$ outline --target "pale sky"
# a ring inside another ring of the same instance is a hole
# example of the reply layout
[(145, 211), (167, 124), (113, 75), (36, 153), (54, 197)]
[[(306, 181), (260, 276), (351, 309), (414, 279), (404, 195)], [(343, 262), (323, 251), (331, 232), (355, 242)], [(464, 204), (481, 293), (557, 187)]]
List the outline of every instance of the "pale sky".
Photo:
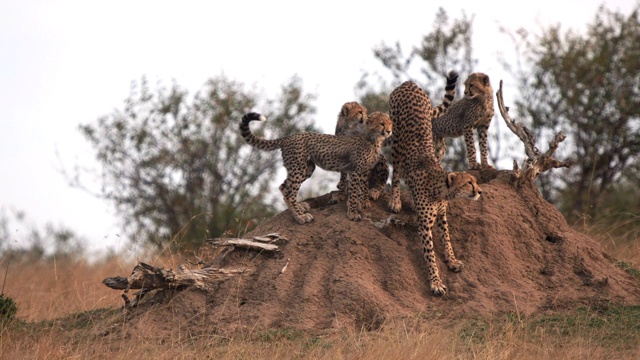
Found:
[[(478, 64), (476, 70), (489, 74), (496, 90), (500, 79), (505, 79), (505, 99), (515, 85), (502, 69), (498, 57), (513, 55), (513, 43), (499, 32), (500, 25), (513, 30), (522, 27), (538, 33), (541, 26), (560, 23), (565, 27), (581, 31), (593, 19), (600, 4), (627, 13), (637, 4), (632, 0), (595, 1), (591, 0), (504, 2), (458, 0), (445, 2), (409, 1), (343, 1), (339, 2), (267, 1), (108, 1), (0, 0), (0, 206), (0, 210), (16, 209), (25, 211), (31, 224), (42, 227), (46, 223), (63, 224), (89, 240), (93, 250), (124, 246), (126, 239), (117, 235), (120, 231), (111, 205), (80, 190), (70, 188), (59, 171), (63, 167), (70, 170), (76, 165), (96, 167), (91, 148), (78, 131), (79, 123), (90, 123), (122, 106), (132, 82), (146, 76), (152, 86), (158, 83), (168, 86), (174, 81), (194, 93), (210, 78), (221, 74), (261, 91), (274, 95), (294, 74), (302, 78), (305, 91), (317, 94), (317, 123), (323, 131), (332, 133), (339, 108), (344, 102), (356, 100), (354, 87), (364, 71), (384, 73), (371, 50), (382, 42), (390, 44), (400, 41), (407, 53), (430, 31), (437, 8), (444, 7), (451, 18), (461, 18), (463, 10), (468, 16), (475, 15), (473, 45)], [(98, 190), (100, 184), (87, 184)]]

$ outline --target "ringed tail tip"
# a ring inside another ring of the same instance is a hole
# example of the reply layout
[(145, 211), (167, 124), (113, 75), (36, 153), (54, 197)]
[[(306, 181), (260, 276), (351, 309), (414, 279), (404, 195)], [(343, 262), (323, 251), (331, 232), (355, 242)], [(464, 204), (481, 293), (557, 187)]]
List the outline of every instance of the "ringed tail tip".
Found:
[(266, 116), (263, 115), (258, 113), (252, 112), (244, 115), (242, 119), (244, 123), (245, 122), (255, 121), (257, 120), (263, 122), (267, 120)]

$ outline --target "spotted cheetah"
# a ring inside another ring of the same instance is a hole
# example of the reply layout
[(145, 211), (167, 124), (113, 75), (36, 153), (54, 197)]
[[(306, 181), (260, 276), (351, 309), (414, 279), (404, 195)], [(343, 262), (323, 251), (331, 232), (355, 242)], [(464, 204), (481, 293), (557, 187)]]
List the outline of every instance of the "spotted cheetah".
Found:
[(389, 101), (390, 113), (394, 128), (392, 139), (393, 166), (392, 181), (392, 196), (389, 207), (394, 212), (399, 212), (401, 206), (399, 188), (400, 176), (404, 179), (410, 190), (419, 225), (419, 235), (422, 242), (423, 256), (428, 265), (431, 291), (437, 296), (446, 294), (446, 287), (440, 278), (434, 252), (432, 230), (435, 222), (442, 233), (441, 239), (444, 249), (444, 260), (450, 270), (457, 272), (462, 271), (463, 263), (456, 258), (451, 246), (446, 215), (448, 201), (464, 198), (477, 200), (482, 191), (472, 175), (465, 173), (447, 173), (441, 166), (435, 157), (432, 138), (432, 116), (442, 114), (442, 109), (433, 109), (426, 93), (413, 82), (407, 81), (392, 91)]
[[(340, 136), (358, 136), (368, 131), (366, 122), (368, 117), (366, 108), (357, 102), (348, 102), (342, 105), (336, 124), (335, 135)], [(329, 203), (336, 203), (347, 199), (346, 189), (347, 187), (347, 173), (342, 172), (337, 186), (338, 191), (333, 193)], [(382, 167), (386, 167), (386, 173), (388, 178), (388, 166), (383, 154), (379, 154), (379, 158), (375, 166), (378, 171), (385, 171)]]
[(262, 150), (270, 151), (281, 149), (283, 164), (287, 172), (287, 177), (279, 188), (286, 204), (296, 221), (301, 224), (313, 221), (313, 216), (308, 213), (310, 206), (306, 203), (297, 202), (297, 196), (301, 184), (311, 176), (317, 166), (329, 171), (348, 172), (348, 191), (347, 216), (350, 220), (357, 221), (362, 219), (361, 213), (366, 196), (367, 186), (366, 182), (368, 174), (378, 158), (382, 144), (392, 133), (392, 122), (388, 116), (377, 116), (367, 123), (369, 131), (361, 136), (339, 136), (309, 132), (302, 132), (278, 139), (270, 140), (256, 137), (250, 130), (249, 125), (252, 120), (266, 121), (266, 117), (257, 113), (249, 113), (243, 116), (240, 126), (241, 135), (249, 144)]
[[(465, 82), (465, 89), (463, 98), (453, 103), (446, 113), (439, 117), (433, 118), (433, 136), (436, 149), (436, 154), (439, 160), (443, 158), (446, 147), (443, 138), (464, 136), (467, 152), (469, 169), (492, 168), (488, 163), (488, 149), (487, 130), (494, 115), (493, 92), (489, 78), (485, 73), (472, 73)], [(481, 154), (481, 164), (477, 164), (473, 130), (477, 129)]]
[[(342, 135), (349, 134), (353, 135), (361, 132), (362, 124), (358, 117), (347, 117), (346, 115), (350, 113), (355, 113), (363, 111), (366, 115), (366, 109), (355, 102), (344, 104), (341, 113), (338, 118), (335, 135)], [(377, 200), (385, 187), (389, 176), (389, 166), (384, 154), (380, 154), (379, 158), (371, 172), (369, 178), (369, 198), (373, 200)], [(432, 109), (432, 116), (438, 116), (449, 107), (454, 98), (457, 81), (459, 74), (455, 71), (451, 71), (447, 77), (447, 82), (445, 88), (445, 93), (442, 104), (437, 107)], [(332, 194), (331, 202), (335, 203), (346, 199), (344, 192), (340, 191)], [(338, 184), (338, 189), (342, 191), (343, 176)], [(344, 110), (347, 106), (347, 111)]]

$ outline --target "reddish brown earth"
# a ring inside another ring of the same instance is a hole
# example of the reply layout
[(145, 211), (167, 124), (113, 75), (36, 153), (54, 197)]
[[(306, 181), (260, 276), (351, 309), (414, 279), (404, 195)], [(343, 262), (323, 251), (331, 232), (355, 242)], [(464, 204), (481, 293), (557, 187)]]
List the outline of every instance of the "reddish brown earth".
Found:
[[(221, 332), (286, 327), (307, 330), (319, 330), (349, 326), (376, 328), (386, 320), (439, 312), (454, 316), (489, 316), (512, 311), (525, 315), (548, 311), (561, 311), (579, 306), (599, 306), (611, 304), (640, 304), (640, 285), (634, 278), (614, 265), (615, 260), (608, 256), (599, 244), (587, 236), (573, 230), (554, 206), (543, 199), (535, 188), (527, 187), (516, 190), (511, 183), (511, 171), (485, 172), (479, 182), (484, 192), (478, 202), (462, 201), (451, 203), (448, 215), (453, 246), (458, 257), (466, 263), (462, 273), (453, 273), (444, 266), (441, 245), (436, 243), (440, 271), (449, 292), (442, 298), (433, 296), (428, 286), (426, 265), (421, 255), (421, 247), (413, 214), (407, 210), (396, 216), (400, 223), (393, 223), (381, 229), (373, 225), (390, 217), (384, 196), (364, 213), (371, 221), (352, 222), (346, 219), (346, 204), (328, 205), (329, 194), (309, 200), (316, 221), (306, 225), (297, 224), (286, 210), (270, 219), (245, 237), (277, 232), (290, 239), (279, 254), (272, 255), (237, 249), (226, 258), (224, 266), (246, 266), (254, 270), (251, 274), (237, 277), (215, 286), (212, 291), (186, 290), (154, 300), (161, 305), (143, 304), (129, 316), (130, 329), (152, 322), (161, 327), (213, 326)], [(288, 260), (287, 271), (280, 273)]]

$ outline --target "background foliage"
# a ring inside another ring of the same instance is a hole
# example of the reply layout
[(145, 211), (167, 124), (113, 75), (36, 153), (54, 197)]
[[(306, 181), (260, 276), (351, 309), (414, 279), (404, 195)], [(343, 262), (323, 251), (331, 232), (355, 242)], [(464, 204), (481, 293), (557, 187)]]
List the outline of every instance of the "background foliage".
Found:
[(314, 96), (303, 92), (300, 79), (294, 78), (284, 85), (276, 99), (261, 99), (258, 94), (245, 90), (243, 85), (220, 76), (210, 80), (190, 99), (187, 91), (174, 84), (170, 89), (160, 88), (151, 91), (145, 79), (132, 85), (131, 92), (122, 109), (100, 118), (97, 123), (81, 125), (80, 130), (96, 151), (96, 157), (101, 166), (101, 196), (115, 205), (129, 234), (136, 239), (159, 246), (175, 238), (180, 247), (191, 246), (206, 238), (250, 229), (258, 220), (274, 215), (273, 180), (280, 167), (280, 153), (260, 151), (251, 148), (240, 135), (238, 128), (242, 115), (251, 110), (258, 110), (269, 118), (264, 126), (257, 127), (256, 133), (271, 138), (282, 137), (294, 132), (315, 130), (312, 118), (315, 109), (312, 103)]

